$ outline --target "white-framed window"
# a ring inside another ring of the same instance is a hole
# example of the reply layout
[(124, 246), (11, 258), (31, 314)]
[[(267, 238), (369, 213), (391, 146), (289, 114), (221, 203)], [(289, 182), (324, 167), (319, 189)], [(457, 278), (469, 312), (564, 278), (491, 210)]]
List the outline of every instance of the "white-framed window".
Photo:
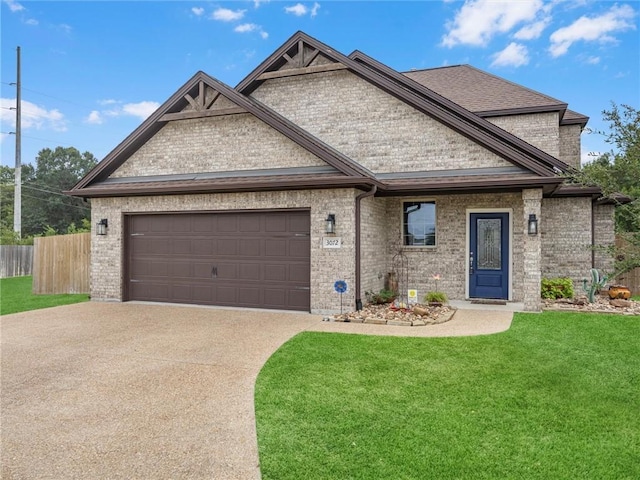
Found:
[(408, 246), (436, 246), (436, 206), (435, 201), (407, 201), (402, 204), (403, 214), (403, 245)]

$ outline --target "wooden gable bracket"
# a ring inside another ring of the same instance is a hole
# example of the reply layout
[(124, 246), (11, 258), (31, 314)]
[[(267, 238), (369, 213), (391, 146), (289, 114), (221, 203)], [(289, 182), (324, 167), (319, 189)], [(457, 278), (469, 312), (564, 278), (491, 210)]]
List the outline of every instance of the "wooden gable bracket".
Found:
[(314, 47), (311, 52), (305, 56), (305, 52), (304, 48), (305, 44), (304, 40), (299, 40), (297, 44), (297, 53), (293, 58), (286, 52), (281, 56), (291, 68), (280, 70), (265, 72), (258, 76), (256, 80), (264, 80), (292, 76), (314, 73), (319, 73), (345, 69), (348, 67), (340, 63), (336, 63), (321, 65), (309, 66), (319, 54), (320, 50)]
[(248, 111), (241, 107), (218, 108), (214, 109), (211, 108), (221, 93), (209, 87), (215, 94), (207, 101), (206, 94), (207, 87), (201, 79), (198, 84), (198, 95), (195, 100), (189, 93), (184, 95), (184, 98), (194, 109), (185, 111), (164, 114), (158, 121), (163, 122), (175, 120), (179, 120), (219, 116), (245, 113)]

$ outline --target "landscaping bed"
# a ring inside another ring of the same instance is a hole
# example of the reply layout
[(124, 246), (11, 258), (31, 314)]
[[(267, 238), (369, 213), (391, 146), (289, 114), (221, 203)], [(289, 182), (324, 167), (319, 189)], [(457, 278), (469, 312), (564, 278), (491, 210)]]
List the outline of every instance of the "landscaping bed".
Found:
[(640, 302), (633, 300), (611, 299), (606, 295), (601, 295), (596, 297), (594, 303), (589, 303), (585, 297), (579, 297), (571, 299), (543, 300), (543, 309), (546, 310), (588, 312), (605, 313), (609, 313), (627, 315), (640, 315)]
[(327, 321), (378, 324), (383, 324), (397, 326), (423, 326), (443, 323), (450, 320), (455, 312), (455, 309), (448, 305), (436, 306), (418, 304), (409, 309), (396, 308), (391, 304), (371, 304), (358, 311), (335, 315)]

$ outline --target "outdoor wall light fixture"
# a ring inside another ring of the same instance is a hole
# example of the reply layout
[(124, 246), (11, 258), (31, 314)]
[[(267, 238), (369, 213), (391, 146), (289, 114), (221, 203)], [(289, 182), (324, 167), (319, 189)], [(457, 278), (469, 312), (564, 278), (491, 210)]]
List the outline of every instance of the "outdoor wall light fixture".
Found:
[(528, 234), (531, 235), (537, 235), (538, 233), (538, 220), (535, 214), (529, 214), (528, 225)]
[(335, 214), (328, 214), (328, 216), (326, 220), (325, 221), (325, 233), (330, 234), (334, 234), (335, 232), (335, 227), (336, 223)]
[(108, 221), (107, 219), (101, 219), (96, 225), (96, 235), (107, 235)]

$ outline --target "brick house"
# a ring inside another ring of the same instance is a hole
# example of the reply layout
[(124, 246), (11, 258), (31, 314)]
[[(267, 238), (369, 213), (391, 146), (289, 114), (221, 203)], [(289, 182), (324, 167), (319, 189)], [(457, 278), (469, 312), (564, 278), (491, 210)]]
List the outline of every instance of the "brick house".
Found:
[(569, 276), (579, 283), (593, 266), (607, 270), (612, 261), (589, 247), (613, 243), (613, 204), (601, 198), (599, 189), (566, 183), (566, 173), (580, 166), (580, 134), (588, 118), (567, 109), (567, 104), (466, 65), (400, 73), (357, 51), (347, 56), (299, 31), (263, 62), (234, 89), (199, 71), (68, 193), (92, 200), (92, 223), (97, 226), (92, 239), (91, 295), (94, 300), (139, 300), (328, 312), (340, 309), (340, 297), (334, 290), (335, 280), (346, 280), (348, 289), (341, 299), (347, 308), (360, 307), (366, 292), (380, 290), (400, 251), (406, 259), (406, 287), (417, 289), (420, 296), (434, 288), (433, 274), (440, 274), (439, 287), (452, 299), (491, 298), (524, 303), (526, 310), (540, 309), (540, 280), (544, 277)]

